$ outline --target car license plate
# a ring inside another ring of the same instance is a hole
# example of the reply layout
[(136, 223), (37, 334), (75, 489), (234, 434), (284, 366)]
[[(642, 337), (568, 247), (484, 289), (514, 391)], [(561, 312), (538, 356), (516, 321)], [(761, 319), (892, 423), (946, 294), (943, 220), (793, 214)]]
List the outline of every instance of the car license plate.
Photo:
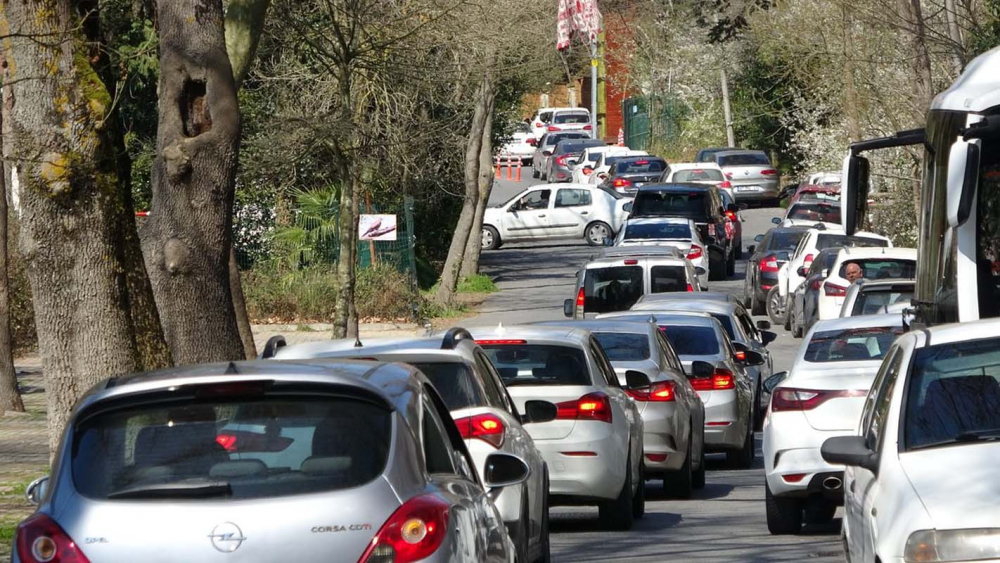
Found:
[(635, 188), (639, 188), (643, 186), (645, 184), (642, 182), (638, 182), (634, 184)]
[(762, 188), (759, 186), (739, 186), (735, 187), (735, 192), (754, 192), (761, 191)]

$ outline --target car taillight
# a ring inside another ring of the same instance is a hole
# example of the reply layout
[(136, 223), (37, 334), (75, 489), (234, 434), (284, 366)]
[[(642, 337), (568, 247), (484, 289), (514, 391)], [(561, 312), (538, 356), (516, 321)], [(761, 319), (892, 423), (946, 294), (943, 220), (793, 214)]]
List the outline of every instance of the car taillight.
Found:
[(627, 259), (623, 261), (623, 264), (627, 266), (638, 265), (638, 260), (636, 259)]
[(477, 344), (482, 346), (491, 345), (522, 345), (527, 344), (526, 340), (514, 339), (477, 339), (476, 342)]
[(583, 127), (584, 130), (588, 130), (588, 131), (592, 130), (592, 125), (588, 124)]
[(216, 442), (221, 446), (228, 452), (235, 452), (237, 448), (236, 443), (237, 439), (235, 435), (231, 434), (218, 434), (216, 437)]
[(730, 172), (725, 172), (724, 174), (727, 179), (731, 180), (733, 176), (734, 175)]
[(589, 175), (588, 176), (593, 173), (593, 169), (588, 167), (584, 167), (581, 172), (585, 175)]
[(716, 186), (719, 188), (732, 188), (732, 185), (730, 181), (726, 180)]
[(809, 269), (811, 265), (814, 260), (814, 255), (812, 254), (807, 254), (804, 259), (803, 263), (803, 267), (807, 269)]
[(796, 410), (801, 411), (813, 409), (831, 399), (843, 397), (865, 397), (869, 392), (865, 390), (817, 390), (793, 388), (779, 388), (772, 394), (771, 412), (790, 411)]
[(551, 125), (546, 129), (550, 132), (557, 132), (562, 130), (560, 128), (556, 126)]
[(24, 521), (18, 526), (15, 540), (19, 557), (22, 562), (29, 563), (89, 563), (89, 559), (85, 556), (78, 546), (65, 532), (58, 524), (45, 514), (37, 514)]
[(704, 391), (727, 390), (735, 389), (735, 380), (731, 371), (723, 368), (717, 368), (711, 377), (691, 378), (690, 382), (692, 386), (696, 391)]
[(560, 166), (566, 166), (566, 162), (568, 158), (571, 155), (567, 154), (555, 158), (555, 163)]
[(576, 302), (576, 306), (581, 314), (584, 310), (585, 302), (585, 292), (584, 288), (580, 288), (577, 295)]
[(613, 183), (613, 186), (616, 188), (627, 187), (632, 185), (632, 182), (630, 180), (622, 178), (616, 178)]
[(496, 448), (500, 448), (503, 443), (505, 435), (505, 426), (500, 418), (492, 414), (482, 414), (456, 419), (455, 423), (462, 437), (468, 439), (477, 438), (492, 445)]
[(692, 244), (686, 256), (686, 258), (690, 260), (694, 260), (703, 257), (703, 250), (700, 246)]
[(693, 288), (692, 284), (688, 283), (686, 287), (686, 291), (689, 292), (693, 292), (694, 290), (694, 286)]
[(761, 175), (767, 176), (776, 175), (777, 171), (773, 169), (766, 169), (762, 171), (761, 170)]
[(537, 140), (533, 138), (528, 138), (526, 142), (527, 142), (528, 145), (533, 146), (537, 146)]
[(760, 268), (762, 272), (776, 272), (780, 270), (780, 267), (778, 263), (777, 256), (773, 255), (769, 255), (762, 260), (760, 264)]
[(735, 212), (731, 211), (726, 211), (725, 214), (727, 218), (731, 221), (735, 222), (737, 220), (737, 216)]
[(637, 401), (652, 402), (671, 402), (675, 401), (675, 383), (672, 381), (656, 382), (647, 389), (637, 390), (628, 390), (627, 393)]
[(742, 362), (746, 360), (746, 353), (743, 351), (736, 351), (734, 354), (734, 358), (738, 361)]
[(823, 286), (824, 291), (826, 296), (830, 296), (841, 297), (846, 296), (846, 288), (842, 286), (830, 282), (826, 282)]
[(446, 536), (449, 517), (449, 503), (434, 495), (422, 495), (409, 500), (397, 509), (379, 530), (359, 560), (359, 563), (408, 563), (425, 559), (434, 553), (441, 545)]
[(595, 420), (610, 423), (612, 422), (611, 402), (608, 396), (600, 392), (585, 395), (577, 400), (557, 403), (557, 419), (570, 420)]
[(543, 127), (544, 125), (543, 123), (539, 121), (534, 123), (534, 127), (539, 128)]

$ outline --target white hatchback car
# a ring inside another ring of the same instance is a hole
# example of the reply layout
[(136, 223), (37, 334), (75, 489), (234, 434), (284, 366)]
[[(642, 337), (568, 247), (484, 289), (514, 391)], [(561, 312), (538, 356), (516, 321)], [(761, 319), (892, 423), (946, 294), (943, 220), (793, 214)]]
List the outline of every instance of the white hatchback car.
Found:
[(847, 291), (851, 283), (846, 278), (846, 269), (849, 264), (856, 264), (861, 267), (864, 279), (873, 280), (891, 280), (914, 279), (916, 275), (917, 250), (910, 248), (845, 248), (840, 251), (818, 296), (818, 319), (823, 320), (838, 318), (844, 303)]
[[(636, 404), (621, 385), (610, 361), (596, 338), (587, 330), (553, 327), (500, 327), (496, 329), (480, 329), (471, 331), (496, 368), (518, 407), (523, 410), (527, 401), (540, 400), (556, 403), (558, 414), (554, 421), (529, 425), (527, 429), (547, 464), (550, 476), (549, 491), (552, 504), (598, 504), (601, 523), (610, 529), (630, 530), (634, 519), (644, 516), (645, 482), (643, 471), (643, 420)], [(636, 390), (648, 387), (649, 378), (635, 383)]]
[(632, 200), (612, 191), (581, 184), (542, 184), (527, 189), (501, 205), (489, 208), (485, 212), (481, 237), (482, 250), (494, 250), (504, 243), (528, 240), (584, 239), (592, 246), (604, 245), (605, 239), (612, 239), (629, 215), (624, 206)]
[(826, 462), (844, 466), (845, 503), (843, 532), (849, 560), (856, 563), (929, 561), (934, 562), (999, 561), (1000, 555), (1000, 488), (995, 485), (1000, 456), (1000, 321), (990, 320), (933, 327), (902, 335), (888, 352), (862, 410), (859, 426), (853, 435), (826, 440), (821, 449)]
[[(614, 246), (619, 247), (642, 246), (672, 246), (678, 249), (692, 264), (696, 268), (701, 268), (707, 272), (709, 264), (705, 245), (701, 238), (697, 228), (693, 221), (689, 219), (672, 217), (652, 217), (627, 220), (614, 241)], [(707, 283), (701, 283), (703, 289), (707, 288)]]
[(670, 167), (661, 180), (662, 183), (692, 183), (716, 186), (730, 195), (734, 196), (732, 184), (725, 176), (721, 167), (714, 163), (671, 163)]
[(771, 402), (763, 426), (763, 455), (765, 464), (767, 525), (771, 534), (791, 534), (800, 531), (805, 510), (807, 520), (817, 523), (831, 520), (843, 497), (843, 469), (825, 462), (820, 455), (820, 447), (827, 438), (852, 434), (857, 426), (865, 399), (884, 356), (902, 330), (902, 315), (874, 315), (818, 322), (807, 335), (790, 372), (771, 392)]

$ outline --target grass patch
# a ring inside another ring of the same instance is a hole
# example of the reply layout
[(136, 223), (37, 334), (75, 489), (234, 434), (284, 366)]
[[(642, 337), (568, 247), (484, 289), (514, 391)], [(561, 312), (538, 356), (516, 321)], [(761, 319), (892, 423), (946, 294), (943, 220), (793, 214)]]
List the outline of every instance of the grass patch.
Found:
[(478, 274), (462, 279), (457, 286), (458, 293), (494, 293), (500, 290), (490, 277), (482, 274)]
[(4, 546), (0, 548), (0, 550), (4, 550), (12, 544), (15, 536), (17, 525), (20, 521), (7, 517), (0, 519), (0, 545)]
[(298, 332), (316, 332), (316, 330), (311, 326), (312, 325), (300, 323), (296, 325), (296, 329), (294, 329)]

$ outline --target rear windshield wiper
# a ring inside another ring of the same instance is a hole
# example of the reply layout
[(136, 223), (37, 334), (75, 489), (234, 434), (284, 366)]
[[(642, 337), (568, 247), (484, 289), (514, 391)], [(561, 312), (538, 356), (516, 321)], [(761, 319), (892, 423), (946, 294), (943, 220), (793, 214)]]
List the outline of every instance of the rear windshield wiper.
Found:
[(988, 429), (986, 430), (980, 430), (966, 431), (956, 434), (955, 441), (960, 442), (973, 442), (983, 440), (983, 441), (1000, 439), (1000, 429)]
[(188, 498), (205, 498), (231, 496), (232, 492), (230, 484), (224, 481), (199, 481), (195, 482), (161, 483), (133, 486), (111, 492), (107, 495), (108, 499), (131, 499)]
[(524, 379), (522, 380), (504, 380), (504, 384), (508, 387), (512, 386), (531, 385), (560, 385), (557, 382), (537, 379)]

